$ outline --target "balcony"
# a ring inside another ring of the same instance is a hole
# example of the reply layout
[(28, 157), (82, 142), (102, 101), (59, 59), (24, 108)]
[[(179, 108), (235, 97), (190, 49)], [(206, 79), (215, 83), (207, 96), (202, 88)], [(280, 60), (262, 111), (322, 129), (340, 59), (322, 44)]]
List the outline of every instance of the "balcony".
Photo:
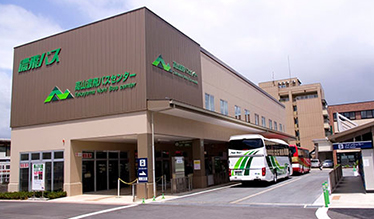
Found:
[(328, 116), (328, 111), (325, 109), (323, 109), (322, 112), (324, 116)]

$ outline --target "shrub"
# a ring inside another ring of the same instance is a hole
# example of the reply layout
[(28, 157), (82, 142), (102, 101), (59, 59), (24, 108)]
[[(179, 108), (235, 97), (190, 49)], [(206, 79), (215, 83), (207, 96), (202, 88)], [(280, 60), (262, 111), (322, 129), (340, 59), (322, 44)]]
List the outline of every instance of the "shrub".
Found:
[[(0, 199), (16, 199), (25, 200), (34, 196), (34, 192), (30, 192), (22, 191), (20, 192), (10, 192), (0, 193)], [(45, 192), (44, 193), (44, 197), (49, 199), (53, 199), (62, 197), (66, 197), (66, 193), (65, 191), (61, 191), (53, 192), (47, 191)], [(42, 197), (42, 192), (35, 192), (35, 197), (39, 198)]]

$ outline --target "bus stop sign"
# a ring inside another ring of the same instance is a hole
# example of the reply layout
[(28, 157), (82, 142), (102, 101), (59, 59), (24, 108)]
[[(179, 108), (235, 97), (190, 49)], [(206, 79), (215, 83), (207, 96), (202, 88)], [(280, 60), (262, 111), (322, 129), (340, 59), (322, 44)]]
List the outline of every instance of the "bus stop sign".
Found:
[(148, 181), (148, 171), (147, 158), (139, 158), (138, 161), (138, 182), (141, 183), (147, 183)]

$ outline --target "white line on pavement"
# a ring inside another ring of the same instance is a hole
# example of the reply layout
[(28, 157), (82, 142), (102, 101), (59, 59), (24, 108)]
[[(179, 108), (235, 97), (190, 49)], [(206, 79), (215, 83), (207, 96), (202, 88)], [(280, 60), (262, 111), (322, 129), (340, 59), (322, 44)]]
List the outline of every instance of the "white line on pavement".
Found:
[(318, 219), (330, 219), (330, 218), (327, 213), (328, 209), (329, 208), (322, 207), (324, 208), (318, 208), (315, 214)]
[(119, 207), (103, 210), (99, 211), (90, 213), (77, 216), (69, 218), (72, 219), (78, 219), (92, 216), (105, 213), (115, 211), (124, 209), (134, 207), (140, 205), (138, 204), (132, 204), (134, 205), (124, 206)]
[(238, 184), (233, 184), (223, 187), (216, 188), (214, 189), (206, 190), (199, 192), (185, 195), (172, 198), (168, 199), (161, 200), (161, 202), (163, 202), (177, 199), (193, 196), (206, 193), (215, 191), (224, 189), (235, 186), (240, 185), (242, 184), (240, 183), (236, 183)]
[(237, 200), (229, 203), (233, 204), (236, 204), (240, 202), (262, 194), (270, 191), (283, 186), (297, 181), (304, 178), (305, 177), (300, 177), (300, 178), (281, 184), (280, 184), (276, 186), (260, 192), (253, 194), (243, 198)]

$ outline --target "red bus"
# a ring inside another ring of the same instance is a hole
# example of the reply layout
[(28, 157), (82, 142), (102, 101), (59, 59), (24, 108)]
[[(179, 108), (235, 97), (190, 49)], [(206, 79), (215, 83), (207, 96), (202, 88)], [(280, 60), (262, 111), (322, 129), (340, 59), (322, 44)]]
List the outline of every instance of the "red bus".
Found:
[(292, 166), (294, 175), (296, 173), (302, 174), (310, 172), (311, 167), (311, 163), (309, 155), (309, 150), (305, 148), (299, 147), (298, 147), (295, 145), (289, 145), (289, 148), (292, 155)]

